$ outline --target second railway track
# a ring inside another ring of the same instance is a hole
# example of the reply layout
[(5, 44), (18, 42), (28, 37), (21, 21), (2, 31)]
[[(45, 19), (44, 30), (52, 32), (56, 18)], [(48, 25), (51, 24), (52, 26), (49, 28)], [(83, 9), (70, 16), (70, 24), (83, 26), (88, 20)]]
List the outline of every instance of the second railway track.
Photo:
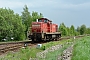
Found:
[(30, 41), (21, 41), (19, 42), (12, 42), (4, 43), (0, 43), (0, 55), (4, 53), (9, 51), (13, 51), (17, 49), (21, 49), (20, 48), (25, 46), (26, 43), (28, 46), (34, 45), (30, 43), (32, 42)]

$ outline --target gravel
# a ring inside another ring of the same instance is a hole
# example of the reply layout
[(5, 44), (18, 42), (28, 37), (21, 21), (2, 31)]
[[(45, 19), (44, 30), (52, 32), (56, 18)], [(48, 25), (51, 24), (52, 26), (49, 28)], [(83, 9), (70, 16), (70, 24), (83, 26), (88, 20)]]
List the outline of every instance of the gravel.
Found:
[[(43, 51), (36, 54), (36, 58), (31, 58), (28, 60), (40, 60), (38, 58), (44, 59), (45, 57), (46, 59), (46, 55), (48, 52), (52, 52), (59, 49), (62, 49), (63, 45), (55, 45), (57, 46), (53, 46)], [(55, 60), (71, 60), (72, 53), (73, 47), (73, 45), (70, 46), (66, 49), (63, 51), (62, 55), (57, 55), (57, 59)]]
[(46, 54), (49, 52), (53, 52), (54, 51), (62, 48), (64, 46), (62, 45), (55, 45), (57, 46), (53, 46), (47, 49), (42, 52), (37, 53), (37, 55), (36, 56), (40, 58), (46, 58)]
[(61, 60), (59, 59), (64, 60), (71, 60), (72, 53), (73, 47), (73, 45), (71, 45), (71, 46), (67, 48), (67, 49), (63, 51), (62, 56), (58, 56), (58, 59), (56, 60)]

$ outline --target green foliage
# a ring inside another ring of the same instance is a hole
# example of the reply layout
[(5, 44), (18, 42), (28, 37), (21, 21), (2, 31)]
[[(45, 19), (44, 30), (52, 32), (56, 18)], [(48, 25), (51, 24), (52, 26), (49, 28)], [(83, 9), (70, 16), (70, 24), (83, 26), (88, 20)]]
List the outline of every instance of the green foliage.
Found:
[(29, 48), (28, 47), (24, 49), (23, 48), (19, 51), (21, 52), (11, 53), (12, 52), (8, 53), (5, 57), (0, 58), (0, 60), (29, 60), (30, 58), (30, 54), (31, 52)]
[(77, 29), (77, 32), (80, 32), (80, 27), (78, 25)]
[[(0, 58), (0, 60), (29, 60), (31, 58), (36, 58), (36, 54), (39, 52), (43, 51), (41, 47), (41, 49), (37, 49), (36, 47), (31, 47), (31, 48), (27, 46), (26, 48), (21, 48), (20, 51), (15, 53), (11, 52), (6, 55), (5, 56)], [(52, 42), (50, 42), (43, 44), (43, 48), (45, 45), (46, 49), (56, 45), (62, 44), (63, 45), (63, 49), (62, 50), (58, 50), (54, 52), (51, 53), (49, 53), (46, 55), (50, 58), (49, 59), (52, 57), (50, 56), (54, 56), (59, 54), (60, 53), (57, 54), (57, 52), (61, 52), (65, 49), (67, 48), (65, 47), (69, 45), (64, 45), (68, 42), (72, 42), (72, 39), (68, 39), (70, 40), (64, 40)], [(54, 53), (56, 54), (54, 55), (53, 53)], [(48, 54), (50, 55), (49, 57), (48, 55)], [(37, 56), (37, 58), (38, 58), (38, 57)]]
[(71, 28), (67, 27), (68, 36), (70, 36), (70, 29)]
[[(7, 29), (6, 30), (7, 27), (5, 19), (1, 16), (0, 17), (0, 41), (4, 36), (2, 35), (7, 35), (5, 33)], [(6, 24), (3, 24), (4, 23)]]
[(59, 31), (61, 32), (62, 36), (74, 36), (86, 34), (90, 34), (90, 27), (88, 28), (87, 29), (85, 25), (81, 25), (80, 27), (78, 26), (76, 30), (75, 28), (72, 24), (70, 28), (65, 26), (64, 22), (63, 24), (62, 22), (59, 27)]
[(26, 37), (27, 35), (27, 31), (29, 26), (30, 28), (31, 21), (32, 21), (30, 13), (28, 10), (28, 8), (26, 4), (23, 9), (23, 11), (21, 16), (23, 25), (25, 25), (25, 29), (26, 27), (24, 34), (25, 32)]
[(9, 9), (4, 8), (6, 9), (0, 8), (0, 41), (2, 41), (2, 39), (6, 39), (11, 41), (13, 39), (11, 39), (13, 36), (14, 40), (18, 40), (16, 41), (20, 40), (24, 40), (27, 34), (27, 32), (30, 26), (32, 21), (34, 21), (38, 18), (40, 18), (44, 16), (40, 13), (39, 15), (38, 12), (32, 12), (31, 16), (30, 13), (28, 10), (28, 8), (26, 4), (23, 9), (25, 11), (23, 11), (21, 16), (18, 16), (20, 15), (16, 13), (15, 15), (14, 11), (8, 8)]
[(81, 35), (85, 34), (86, 30), (86, 26), (85, 25), (81, 25), (80, 29), (80, 33)]
[(16, 40), (23, 40), (24, 38), (24, 34), (23, 34), (25, 30), (25, 28), (23, 24), (22, 26), (22, 21), (20, 16), (18, 15), (20, 14), (14, 14), (14, 11), (10, 9), (8, 9), (4, 8), (6, 9), (0, 8), (0, 22), (1, 20), (0, 25), (0, 40), (4, 39), (5, 37), (7, 40), (11, 40), (11, 36), (12, 37)]
[(90, 37), (86, 37), (84, 38), (83, 38), (79, 40), (77, 40), (75, 45), (74, 46), (73, 53), (72, 60), (90, 60), (89, 56), (90, 58)]
[(42, 13), (38, 14), (38, 12), (34, 12), (33, 10), (32, 15), (32, 21), (36, 21), (36, 19), (41, 18), (43, 17)]
[[(71, 44), (64, 44), (62, 48), (58, 50), (52, 52), (48, 52), (46, 55), (46, 56), (45, 60), (56, 60), (58, 56), (61, 56), (64, 50), (68, 48)], [(43, 58), (42, 60), (44, 60)]]
[(29, 11), (29, 10), (27, 6), (26, 4), (23, 9), (22, 16), (21, 14), (23, 25), (25, 25), (26, 31), (25, 29), (25, 34), (27, 38), (27, 30), (28, 32), (30, 25), (31, 27), (31, 23), (36, 21), (36, 19), (43, 17), (42, 13), (38, 14), (38, 12), (34, 12), (34, 10), (31, 15)]
[(63, 24), (62, 22), (59, 27), (59, 31), (61, 31), (62, 36), (71, 36), (78, 35), (78, 34), (75, 30), (74, 26), (72, 24), (70, 28), (65, 26), (64, 22)]
[(29, 27), (32, 20), (31, 21), (31, 16), (29, 10), (28, 12), (28, 8), (26, 4), (23, 9), (22, 16), (21, 14), (23, 25), (24, 23), (26, 28)]
[(90, 34), (90, 27), (86, 29), (86, 34)]
[(70, 30), (70, 34), (71, 36), (75, 35), (75, 29), (73, 25), (71, 25)]
[(59, 28), (59, 32), (60, 30), (63, 36), (67, 36), (68, 34), (68, 32), (66, 27), (63, 22), (62, 24), (60, 24)]
[(80, 35), (80, 27), (78, 26), (76, 30), (76, 34), (79, 35)]

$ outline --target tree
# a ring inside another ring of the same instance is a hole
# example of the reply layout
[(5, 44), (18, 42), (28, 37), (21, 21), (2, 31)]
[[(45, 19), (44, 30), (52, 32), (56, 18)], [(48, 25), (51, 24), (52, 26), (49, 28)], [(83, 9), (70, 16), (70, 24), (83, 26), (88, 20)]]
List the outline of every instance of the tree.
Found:
[(21, 14), (23, 25), (25, 25), (26, 31), (25, 29), (25, 34), (27, 37), (27, 33), (28, 29), (29, 28), (32, 21), (30, 13), (28, 10), (28, 8), (26, 4), (23, 9), (22, 16)]
[(38, 12), (34, 12), (33, 10), (32, 15), (32, 21), (36, 21), (36, 19), (41, 18), (43, 17), (42, 13), (38, 14)]
[(83, 24), (84, 25), (81, 25), (80, 29), (80, 33), (81, 35), (85, 34), (86, 28), (87, 27)]
[(67, 26), (68, 36), (70, 36), (70, 28), (68, 27)]
[(86, 34), (90, 34), (90, 27), (88, 28), (86, 28)]
[[(7, 27), (6, 22), (3, 16), (0, 16), (0, 40), (4, 38), (6, 34), (6, 29), (7, 31), (6, 27), (6, 25)], [(3, 23), (4, 23), (4, 24), (3, 25)]]
[(78, 26), (76, 30), (78, 35), (80, 34), (80, 27)]
[(75, 35), (75, 29), (73, 25), (71, 25), (70, 30), (70, 32), (71, 36)]
[(21, 14), (23, 25), (25, 25), (26, 31), (25, 29), (25, 34), (27, 38), (27, 31), (28, 31), (30, 26), (31, 26), (32, 21), (36, 21), (36, 19), (43, 17), (42, 13), (38, 14), (38, 12), (34, 12), (34, 10), (30, 16), (30, 12), (27, 10), (29, 10), (26, 4), (23, 9), (22, 16)]
[[(14, 40), (23, 40), (24, 38), (25, 37), (23, 31), (24, 33), (24, 28), (25, 28), (23, 24), (22, 23), (21, 16), (20, 18), (19, 14), (14, 14), (14, 11), (8, 8), (9, 9), (4, 8), (6, 9), (0, 8), (0, 22), (1, 20), (0, 25), (0, 39), (7, 38), (7, 40), (11, 40), (11, 37), (14, 37)], [(22, 36), (24, 37), (21, 37)]]
[(18, 15), (20, 14), (15, 14), (14, 17), (15, 17), (13, 23), (12, 23), (14, 27), (13, 33), (14, 31), (15, 40), (21, 40), (25, 39), (25, 34), (24, 30), (25, 32), (25, 27), (22, 23), (22, 20), (20, 16)]
[(67, 36), (68, 34), (68, 32), (66, 26), (65, 27), (64, 23), (61, 23), (59, 27), (59, 32), (60, 30), (63, 36)]

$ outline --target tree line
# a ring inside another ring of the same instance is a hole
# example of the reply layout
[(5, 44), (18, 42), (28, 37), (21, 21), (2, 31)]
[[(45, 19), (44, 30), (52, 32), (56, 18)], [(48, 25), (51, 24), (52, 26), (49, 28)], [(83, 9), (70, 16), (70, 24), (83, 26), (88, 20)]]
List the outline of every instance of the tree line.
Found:
[(82, 24), (84, 25), (79, 26), (76, 28), (75, 29), (74, 25), (72, 25), (69, 27), (65, 26), (64, 22), (63, 24), (62, 22), (59, 27), (59, 31), (61, 31), (63, 37), (64, 36), (74, 36), (86, 34), (90, 34), (90, 27), (87, 28), (86, 25)]
[[(29, 28), (31, 23), (35, 21), (36, 21), (36, 19), (44, 17), (43, 16), (43, 14), (42, 13), (34, 12), (36, 11), (30, 12), (29, 11), (29, 10), (27, 6), (28, 5), (25, 5), (22, 12), (21, 11), (21, 15), (19, 15), (19, 14), (14, 12), (14, 11), (9, 8), (8, 9), (6, 8), (0, 8), (0, 40), (1, 42), (4, 38), (4, 40), (7, 39), (6, 41), (7, 41), (11, 40), (9, 41), (13, 40), (17, 41), (26, 39), (27, 35), (27, 32)], [(75, 28), (72, 24), (71, 27), (64, 26), (66, 25), (63, 23), (61, 23), (59, 27), (59, 30), (62, 34), (62, 36), (73, 36), (86, 34), (90, 34), (90, 28), (88, 28), (84, 25), (81, 25), (79, 28), (78, 26), (76, 30)]]
[(30, 13), (28, 8), (27, 5), (25, 5), (22, 12), (21, 11), (21, 15), (17, 14), (19, 13), (14, 13), (14, 11), (9, 8), (8, 9), (6, 8), (0, 8), (0, 41), (8, 39), (7, 40), (7, 41), (16, 40), (14, 41), (24, 40), (26, 37), (27, 32), (29, 27), (30, 27), (31, 22), (37, 20), (35, 19), (43, 17), (42, 13), (34, 12), (34, 11)]

